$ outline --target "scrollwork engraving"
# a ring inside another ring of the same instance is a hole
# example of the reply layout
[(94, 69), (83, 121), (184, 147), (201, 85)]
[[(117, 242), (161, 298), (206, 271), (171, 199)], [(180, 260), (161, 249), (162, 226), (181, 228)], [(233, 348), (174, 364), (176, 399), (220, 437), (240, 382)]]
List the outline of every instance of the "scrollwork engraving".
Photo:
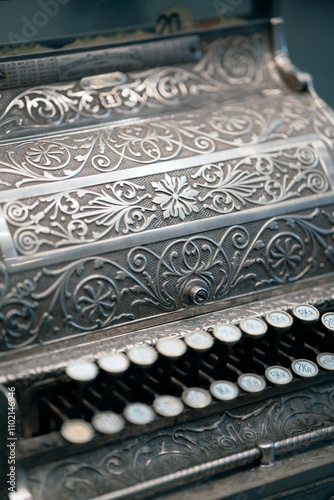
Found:
[(0, 117), (0, 126), (5, 127), (7, 133), (18, 127), (44, 127), (74, 122), (80, 119), (102, 119), (115, 114), (122, 116), (132, 115), (145, 109), (156, 110), (178, 105), (181, 101), (197, 103), (204, 96), (214, 98), (217, 91), (232, 95), (242, 86), (253, 89), (273, 86), (275, 79), (267, 69), (260, 40), (256, 37), (239, 36), (219, 39), (209, 45), (203, 58), (199, 63), (194, 65), (188, 64), (184, 67), (172, 66), (120, 74), (119, 81), (109, 84), (106, 88), (99, 90), (87, 89), (76, 83), (62, 84), (37, 87), (22, 91), (9, 103)]
[(214, 302), (241, 295), (247, 286), (247, 293), (331, 271), (334, 263), (334, 214), (325, 210), (316, 209), (310, 214), (277, 216), (266, 222), (251, 223), (252, 233), (247, 224), (234, 226), (222, 231), (179, 239), (170, 243), (166, 242), (162, 251), (160, 244), (134, 247), (126, 254), (85, 258), (61, 267), (44, 268), (32, 278), (24, 278), (11, 289), (7, 283), (0, 306), (1, 342), (3, 349), (13, 348), (43, 340), (45, 333), (49, 340), (59, 333), (51, 327), (54, 316), (58, 318), (55, 328), (59, 328), (62, 320), (62, 335), (78, 332), (87, 332), (128, 321), (136, 320), (146, 316), (170, 312), (189, 307), (187, 291), (192, 284), (201, 281), (201, 287), (206, 289), (208, 302)]
[[(283, 139), (314, 131), (328, 144), (330, 139), (330, 123), (327, 116), (319, 115), (320, 111), (315, 112), (311, 102), (305, 98), (287, 95), (275, 100), (260, 99), (241, 105), (231, 104), (219, 105), (208, 113), (202, 111), (180, 115), (177, 119), (171, 117), (157, 121), (153, 119), (133, 124), (108, 126), (103, 129), (89, 132), (77, 132), (54, 139), (49, 138), (33, 141), (24, 141), (12, 146), (0, 146), (0, 190), (35, 184), (55, 182), (80, 176), (96, 174), (143, 165), (191, 156), (195, 154), (202, 155), (235, 147), (264, 143), (270, 140)], [(321, 182), (314, 179), (312, 187), (321, 189)], [(296, 157), (297, 162), (306, 160)]]
[(195, 168), (165, 175), (155, 174), (144, 176), (139, 183), (126, 180), (85, 188), (22, 200), (7, 202), (3, 207), (3, 213), (12, 234), (16, 251), (22, 255), (32, 255), (42, 250), (90, 243), (115, 236), (139, 232), (160, 227), (162, 219), (170, 225), (187, 220), (202, 219), (208, 217), (211, 213), (224, 214), (260, 206), (267, 206), (284, 201), (327, 192), (330, 188), (329, 179), (325, 172), (317, 150), (313, 145), (306, 145), (250, 156), (242, 159), (203, 165), (199, 169)]

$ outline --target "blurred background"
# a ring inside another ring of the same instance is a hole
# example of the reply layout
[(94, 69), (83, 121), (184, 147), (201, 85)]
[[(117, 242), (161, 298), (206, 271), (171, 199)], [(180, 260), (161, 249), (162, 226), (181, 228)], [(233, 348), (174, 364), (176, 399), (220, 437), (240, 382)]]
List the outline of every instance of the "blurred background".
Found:
[(286, 32), (290, 57), (294, 64), (301, 69), (313, 75), (315, 89), (320, 96), (334, 109), (334, 0), (283, 0), (283, 14), (285, 18), (286, 26)]

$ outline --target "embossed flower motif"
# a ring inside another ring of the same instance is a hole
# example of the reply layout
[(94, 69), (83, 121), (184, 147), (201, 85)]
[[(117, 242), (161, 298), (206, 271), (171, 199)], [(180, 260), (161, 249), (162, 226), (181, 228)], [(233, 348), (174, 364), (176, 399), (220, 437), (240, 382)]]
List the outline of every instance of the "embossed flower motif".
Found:
[(85, 285), (84, 288), (87, 294), (86, 296), (81, 296), (78, 301), (78, 304), (85, 304), (81, 311), (82, 316), (87, 316), (89, 321), (92, 323), (101, 323), (109, 316), (111, 311), (114, 307), (116, 298), (109, 287), (106, 287), (103, 281), (99, 280), (90, 285)]
[(315, 429), (321, 426), (321, 420), (319, 420), (319, 415), (310, 413), (312, 414), (305, 414), (297, 415), (288, 420), (285, 426), (287, 433), (293, 436), (307, 432), (313, 431)]
[(165, 179), (163, 179), (159, 182), (152, 182), (152, 185), (155, 190), (157, 195), (153, 200), (153, 202), (160, 205), (165, 219), (169, 217), (178, 217), (183, 220), (184, 220), (186, 216), (193, 212), (199, 212), (199, 209), (196, 203), (195, 197), (200, 193), (189, 185), (186, 176), (182, 176), (179, 178), (175, 177), (171, 177), (167, 174), (165, 174)]
[(280, 238), (276, 242), (275, 246), (276, 250), (272, 249), (271, 252), (271, 256), (277, 261), (274, 263), (272, 263), (272, 267), (278, 270), (280, 275), (284, 276), (288, 276), (295, 271), (297, 265), (301, 263), (301, 246), (299, 242), (294, 242), (292, 238), (289, 237), (284, 240)]
[(62, 162), (58, 155), (64, 155), (64, 151), (55, 144), (39, 143), (33, 146), (30, 146), (26, 155), (29, 160), (34, 163), (41, 163), (45, 166), (51, 166), (53, 160), (57, 161), (59, 165)]

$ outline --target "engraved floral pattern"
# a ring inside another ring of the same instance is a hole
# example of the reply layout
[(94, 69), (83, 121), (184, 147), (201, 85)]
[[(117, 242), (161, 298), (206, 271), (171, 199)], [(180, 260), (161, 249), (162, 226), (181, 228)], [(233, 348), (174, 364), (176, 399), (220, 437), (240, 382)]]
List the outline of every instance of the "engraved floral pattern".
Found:
[(302, 258), (304, 255), (304, 245), (302, 245), (302, 240), (288, 236), (289, 237), (276, 239), (274, 249), (272, 245), (270, 253), (272, 260), (272, 268), (278, 271), (279, 275), (284, 277), (288, 276), (293, 273), (296, 269), (297, 265), (301, 263)]
[(22, 255), (31, 255), (42, 250), (89, 243), (120, 235), (139, 232), (160, 227), (160, 220), (165, 219), (170, 225), (180, 223), (185, 220), (204, 219), (212, 213), (225, 214), (259, 206), (267, 206), (291, 199), (314, 194), (325, 193), (330, 189), (329, 182), (315, 145), (306, 145), (265, 153), (230, 161), (204, 165), (198, 169), (192, 168), (186, 171), (187, 175), (155, 174), (144, 176), (140, 182), (121, 181), (95, 186), (89, 189), (82, 188), (28, 199), (7, 202), (3, 206), (3, 213), (9, 228), (13, 235), (15, 250)]
[(59, 165), (62, 161), (60, 157), (65, 155), (64, 148), (55, 144), (49, 143), (41, 142), (36, 145), (31, 145), (28, 150), (26, 154), (26, 158), (34, 164), (39, 164), (43, 167), (49, 167), (52, 163), (53, 159)]
[[(87, 317), (89, 323), (99, 326), (103, 326), (103, 324), (112, 313), (118, 298), (116, 294), (117, 290), (112, 281), (105, 278), (104, 280), (100, 279), (96, 280), (88, 278), (85, 282), (80, 284), (81, 289), (83, 289), (85, 293), (84, 295), (80, 295), (76, 303), (77, 305), (77, 310), (80, 311), (82, 317)], [(78, 295), (78, 290), (76, 290), (76, 295)]]
[(203, 235), (177, 239), (171, 243), (166, 243), (161, 251), (161, 245), (137, 246), (126, 253), (122, 252), (106, 256), (83, 258), (60, 267), (43, 268), (33, 279), (22, 276), (22, 281), (12, 286), (6, 278), (0, 307), (1, 349), (15, 348), (52, 338), (56, 333), (53, 329), (62, 324), (62, 336), (78, 332), (87, 332), (131, 320), (144, 318), (148, 313), (152, 317), (191, 306), (187, 289), (199, 284), (206, 290), (207, 302), (219, 301), (241, 295), (247, 287), (247, 293), (296, 281), (304, 277), (309, 277), (332, 271), (334, 262), (334, 253), (328, 250), (333, 244), (334, 234), (333, 215), (324, 210), (316, 209), (311, 214), (277, 216), (264, 223), (260, 221), (256, 224), (257, 230), (250, 234), (247, 226), (233, 226), (225, 230), (217, 230), (214, 237)]
[(189, 186), (187, 179), (184, 175), (179, 178), (175, 177), (171, 177), (167, 174), (165, 174), (165, 179), (163, 179), (159, 182), (153, 182), (152, 185), (158, 195), (153, 199), (153, 203), (159, 204), (163, 212), (163, 216), (165, 219), (171, 217), (179, 217), (182, 221), (187, 216), (193, 212), (199, 212), (199, 209), (196, 203), (195, 197), (200, 193)]
[(194, 184), (194, 188), (204, 188), (198, 198), (199, 202), (205, 202), (203, 206), (215, 212), (222, 213), (229, 213), (236, 210), (240, 210), (247, 205), (267, 205), (288, 199), (300, 197), (304, 191), (315, 193), (326, 192), (329, 188), (329, 181), (321, 166), (320, 158), (316, 150), (311, 146), (306, 145), (297, 148), (247, 157), (239, 161), (233, 166), (229, 163), (208, 164), (203, 166), (191, 177), (199, 180)]

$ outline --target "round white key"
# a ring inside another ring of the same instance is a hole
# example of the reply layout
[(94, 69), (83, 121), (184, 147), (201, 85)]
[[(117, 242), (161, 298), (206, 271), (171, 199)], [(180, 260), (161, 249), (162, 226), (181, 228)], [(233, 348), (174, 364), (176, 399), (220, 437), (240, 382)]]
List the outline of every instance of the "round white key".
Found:
[(241, 338), (242, 334), (240, 329), (236, 326), (231, 324), (221, 324), (213, 327), (213, 334), (215, 338), (224, 343), (228, 345), (233, 345), (238, 342)]
[(157, 351), (152, 347), (148, 345), (138, 345), (131, 348), (127, 350), (127, 355), (131, 362), (139, 366), (144, 367), (149, 367), (154, 364), (158, 357)]
[(330, 312), (322, 315), (321, 320), (323, 324), (329, 331), (334, 332), (334, 313)]
[(321, 368), (326, 371), (330, 371), (328, 372), (334, 371), (334, 355), (333, 353), (329, 353), (325, 352), (327, 353), (320, 353), (317, 357), (317, 362), (320, 367)]
[(280, 386), (285, 385), (291, 382), (293, 378), (292, 374), (290, 370), (284, 367), (280, 366), (271, 366), (266, 369), (265, 374), (266, 377), (269, 382), (276, 386)]
[(146, 404), (142, 403), (130, 403), (125, 407), (124, 411), (124, 415), (127, 421), (133, 424), (138, 425), (145, 425), (150, 423), (155, 419), (155, 414), (152, 408)]
[(116, 434), (120, 432), (125, 426), (124, 420), (122, 416), (111, 411), (106, 411), (102, 412), (99, 412), (94, 415), (92, 420), (92, 424), (95, 429), (99, 432), (103, 434)]
[(182, 401), (174, 396), (168, 395), (163, 395), (156, 398), (153, 403), (153, 408), (157, 414), (166, 417), (174, 417), (178, 415), (183, 411), (184, 407)]
[(274, 310), (267, 313), (265, 318), (267, 323), (274, 329), (277, 330), (285, 330), (292, 326), (293, 322), (293, 319), (291, 315), (283, 311), (275, 310)]
[(295, 306), (294, 306), (292, 310), (293, 315), (301, 322), (307, 324), (307, 323), (311, 324), (317, 321), (318, 321), (320, 315), (319, 312), (314, 306), (306, 304), (299, 304)]
[(80, 382), (86, 382), (94, 380), (98, 374), (98, 369), (95, 363), (93, 362), (81, 359), (70, 362), (66, 367), (65, 371), (68, 377), (73, 380)]
[(192, 408), (198, 409), (207, 407), (211, 403), (212, 399), (210, 393), (202, 388), (192, 387), (193, 388), (188, 388), (183, 391), (182, 395), (182, 399), (184, 403), (188, 406)]
[(63, 424), (60, 431), (63, 438), (72, 443), (77, 444), (81, 444), (86, 443), (92, 440), (95, 434), (92, 425), (83, 420), (79, 419), (72, 419), (74, 420), (69, 420), (64, 423)]
[(240, 329), (248, 336), (253, 337), (259, 337), (263, 336), (266, 332), (267, 330), (267, 326), (265, 322), (259, 318), (253, 317), (251, 318), (246, 318), (242, 320), (241, 321), (239, 325)]
[(205, 332), (189, 332), (185, 337), (185, 342), (187, 346), (199, 352), (204, 352), (208, 350), (212, 347), (213, 343), (213, 338), (209, 333)]
[(98, 364), (101, 369), (111, 374), (117, 375), (125, 372), (128, 368), (130, 363), (128, 358), (124, 354), (120, 353), (110, 353), (112, 354), (102, 356), (98, 360)]
[(166, 339), (161, 339), (157, 342), (156, 347), (157, 351), (163, 356), (170, 359), (177, 359), (181, 357), (186, 351), (187, 347), (183, 340), (176, 338), (164, 338)]
[(300, 377), (305, 378), (309, 378), (313, 377), (317, 375), (319, 370), (316, 364), (309, 360), (303, 359), (298, 359), (294, 361), (293, 362), (291, 366), (291, 367), (294, 373)]
[(239, 392), (238, 387), (234, 383), (227, 381), (219, 380), (212, 383), (210, 387), (210, 391), (213, 396), (217, 399), (223, 401), (229, 401), (234, 399), (238, 396)]
[(260, 376), (256, 374), (247, 373), (239, 376), (238, 381), (237, 381), (239, 386), (243, 391), (251, 393), (255, 393), (260, 392), (266, 387), (266, 383), (264, 379)]

